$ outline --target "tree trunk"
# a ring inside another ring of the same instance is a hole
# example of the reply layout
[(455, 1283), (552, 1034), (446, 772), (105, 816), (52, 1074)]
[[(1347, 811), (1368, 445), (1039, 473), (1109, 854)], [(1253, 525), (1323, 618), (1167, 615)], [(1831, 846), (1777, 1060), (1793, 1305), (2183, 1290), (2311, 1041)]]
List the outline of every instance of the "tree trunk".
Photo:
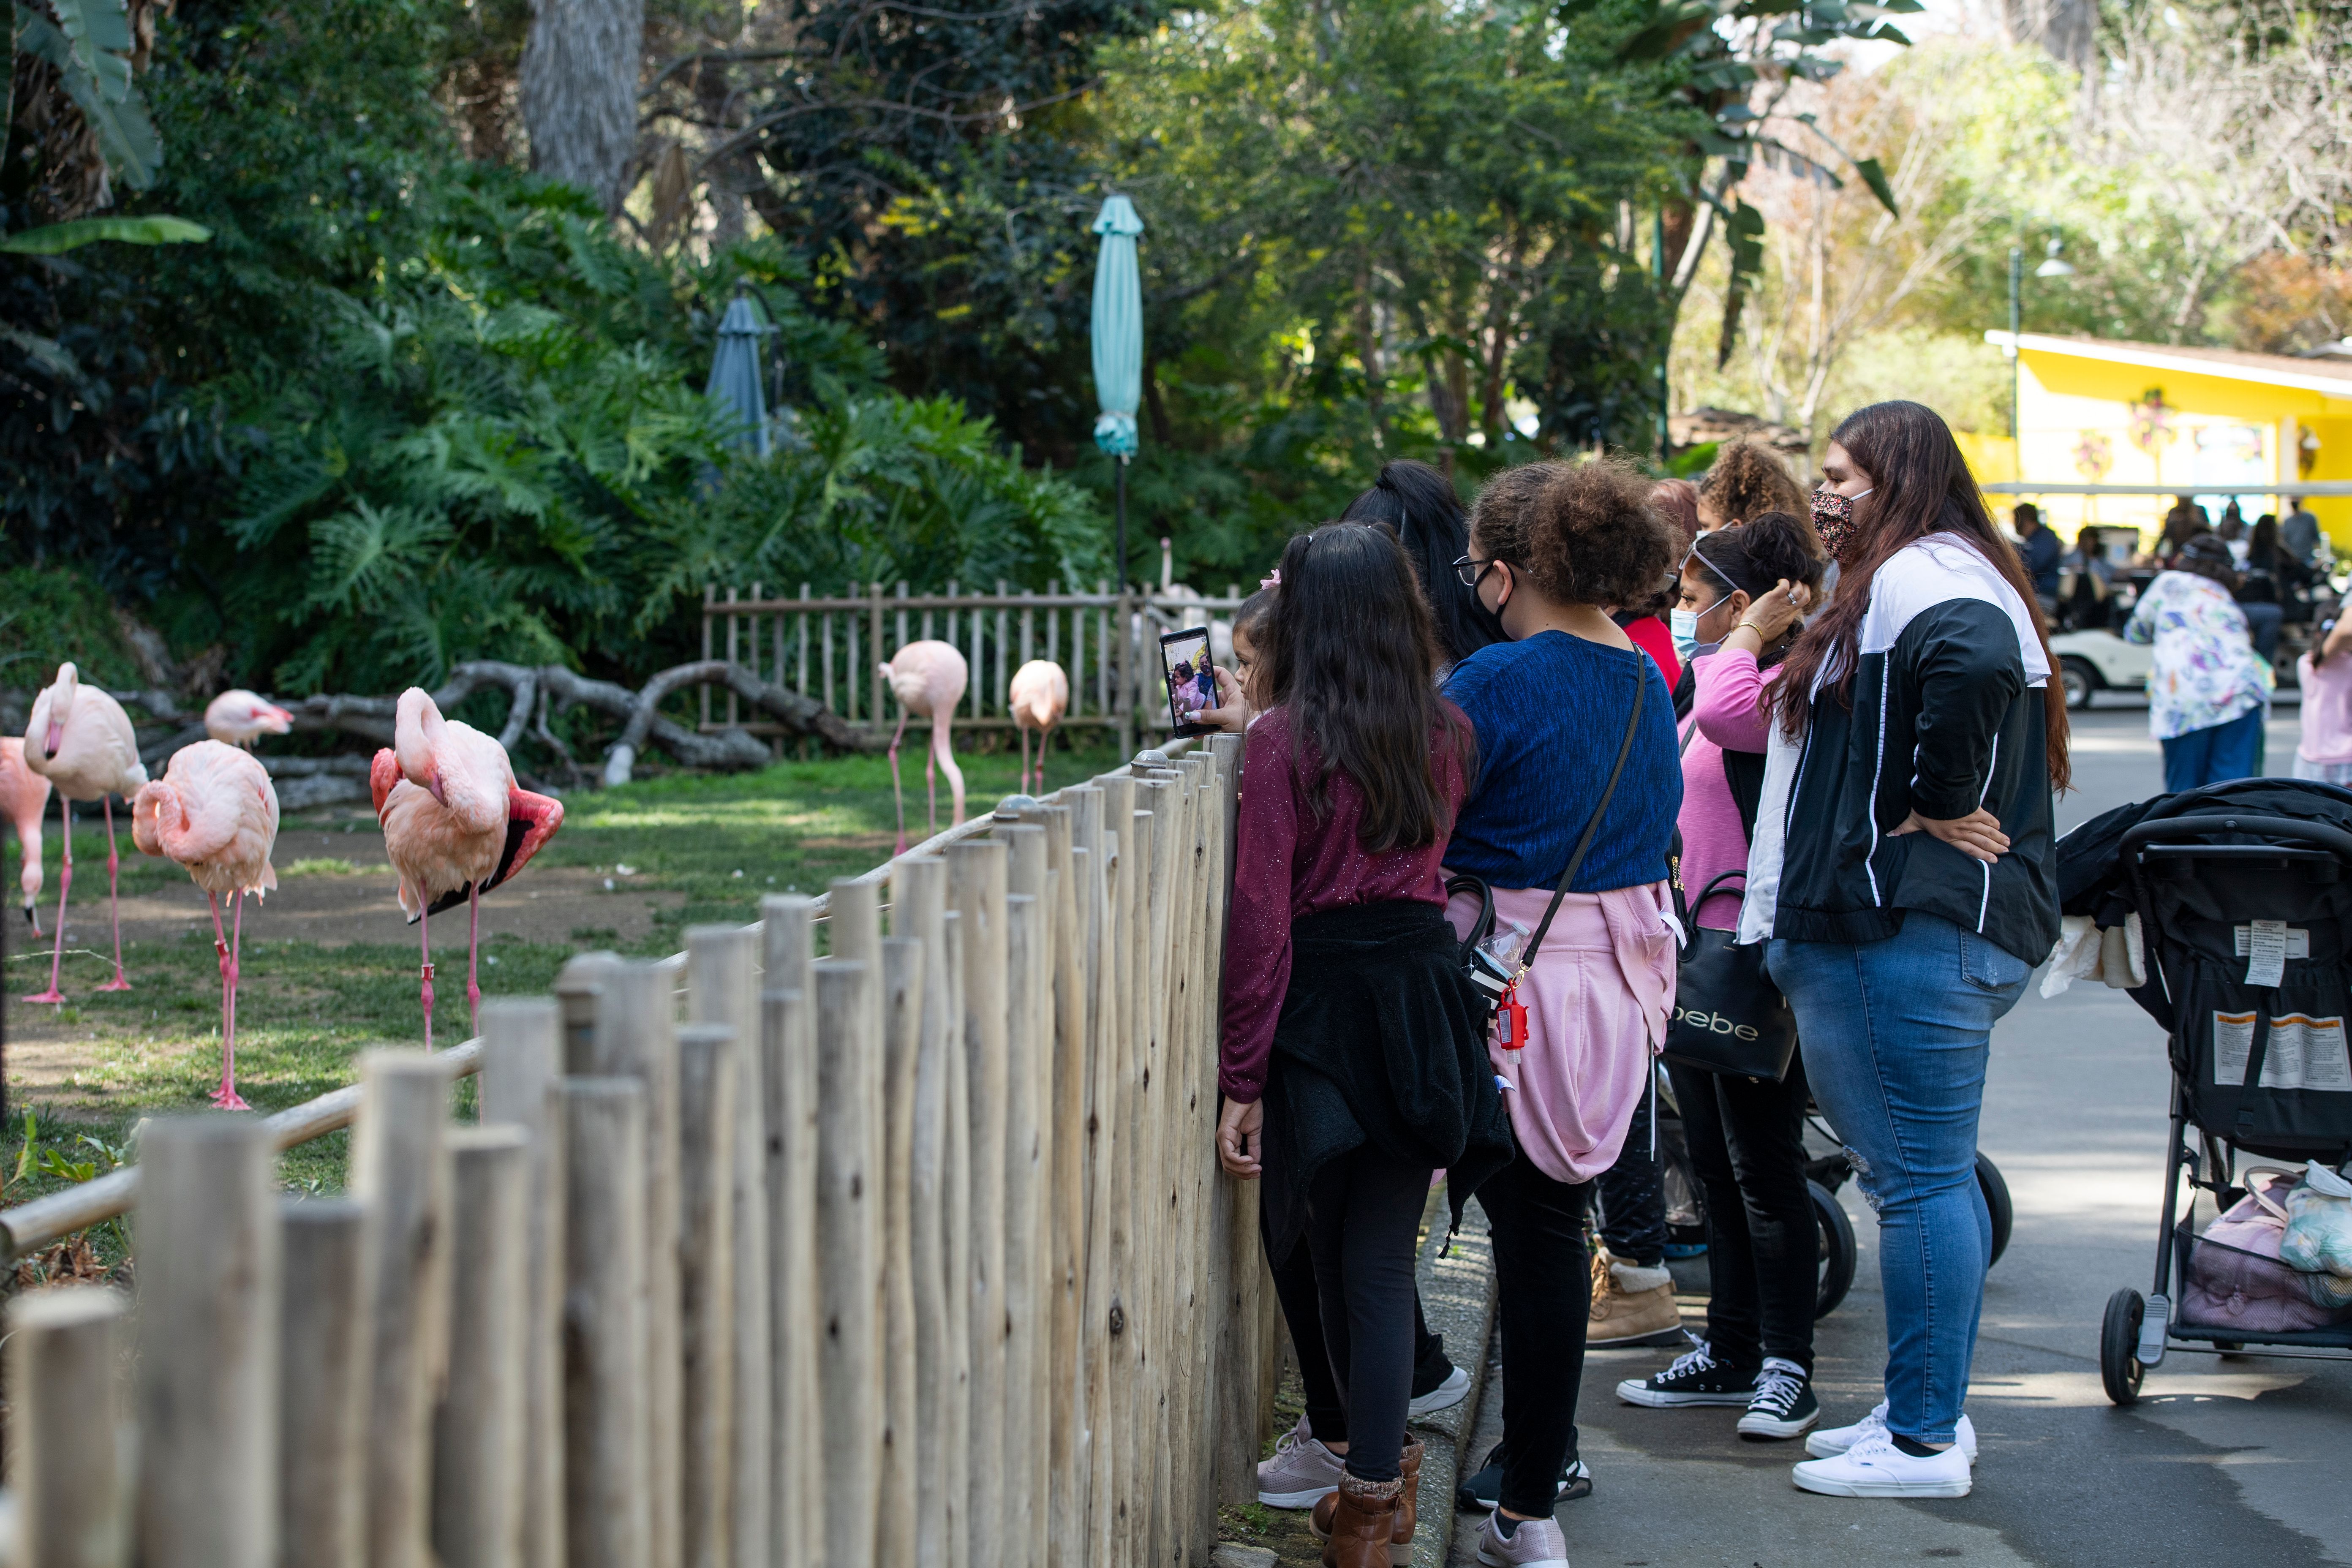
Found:
[(521, 68), (521, 101), (536, 172), (589, 189), (608, 214), (617, 212), (627, 189), (626, 176), (637, 141), (637, 88), (644, 41), (644, 0), (533, 0), (533, 16)]

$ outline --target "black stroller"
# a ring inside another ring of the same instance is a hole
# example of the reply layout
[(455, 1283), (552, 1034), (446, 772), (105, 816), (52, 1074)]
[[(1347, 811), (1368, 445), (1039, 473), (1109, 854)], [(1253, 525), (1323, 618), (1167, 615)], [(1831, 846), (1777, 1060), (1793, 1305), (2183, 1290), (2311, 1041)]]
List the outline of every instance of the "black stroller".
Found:
[[(2256, 1344), (2275, 1354), (2330, 1357), (2352, 1350), (2352, 1313), (2276, 1308), (2274, 1318), (2226, 1320), (2247, 1300), (2242, 1286), (2219, 1295), (2210, 1281), (2280, 1264), (2201, 1237), (2194, 1225), (2198, 1190), (2226, 1212), (2249, 1195), (2242, 1157), (2336, 1165), (2352, 1153), (2352, 1058), (2347, 1058), (2347, 942), (2352, 942), (2352, 793), (2326, 784), (2270, 777), (2213, 785), (2113, 811), (2071, 833), (2059, 846), (2062, 907), (2111, 927), (2137, 912), (2142, 928), (2147, 981), (2129, 994), (2168, 1031), (2172, 1083), (2168, 1168), (2151, 1294), (2121, 1289), (2108, 1300), (2102, 1330), (2101, 1365), (2105, 1393), (2119, 1405), (2137, 1401), (2145, 1372), (2171, 1351), (2232, 1354)], [(2316, 1316), (2335, 1319), (2330, 1326), (2275, 1327)], [(2182, 1175), (2191, 1185), (2189, 1215), (2179, 1212)]]

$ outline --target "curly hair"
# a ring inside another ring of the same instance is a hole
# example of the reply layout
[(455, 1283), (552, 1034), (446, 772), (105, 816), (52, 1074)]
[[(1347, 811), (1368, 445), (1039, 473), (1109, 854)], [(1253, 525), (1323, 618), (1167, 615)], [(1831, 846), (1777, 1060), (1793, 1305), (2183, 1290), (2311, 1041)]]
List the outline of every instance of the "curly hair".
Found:
[(1808, 507), (1807, 498), (1777, 456), (1762, 443), (1740, 439), (1723, 446), (1696, 489), (1699, 501), (1719, 514), (1725, 524), (1741, 522), (1770, 510), (1804, 515)]
[(1780, 580), (1817, 588), (1825, 572), (1824, 553), (1811, 521), (1786, 512), (1766, 511), (1738, 525), (1701, 535), (1692, 552), (1713, 576), (1757, 599), (1772, 591)]
[(1545, 596), (1559, 604), (1634, 608), (1649, 605), (1675, 567), (1675, 533), (1651, 505), (1652, 481), (1621, 459), (1602, 458), (1578, 464), (1539, 462), (1508, 469), (1487, 482), (1474, 504), (1470, 523), (1474, 550), (1520, 571)]
[(1652, 492), (1652, 503), (1662, 518), (1676, 530), (1685, 550), (1699, 532), (1696, 487), (1688, 480), (1670, 479), (1657, 483)]

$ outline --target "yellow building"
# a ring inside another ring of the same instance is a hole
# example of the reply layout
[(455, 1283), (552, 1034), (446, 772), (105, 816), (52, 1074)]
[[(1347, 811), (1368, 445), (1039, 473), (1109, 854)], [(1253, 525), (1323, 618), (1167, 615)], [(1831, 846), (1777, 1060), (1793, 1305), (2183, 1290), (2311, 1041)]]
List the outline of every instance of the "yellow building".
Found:
[[(2231, 350), (2023, 334), (2017, 336), (2018, 436), (2013, 454), (2006, 442), (1981, 442), (1970, 455), (1990, 489), (2036, 500), (2062, 536), (2086, 523), (2137, 526), (2152, 535), (2174, 495), (2199, 496), (2216, 519), (2227, 490), (2243, 491), (2241, 507), (2249, 522), (2264, 511), (2286, 512), (2281, 500), (2301, 494), (2341, 553), (2352, 550), (2352, 357), (2300, 358)], [(2008, 350), (2011, 334), (1989, 331), (1987, 342)]]

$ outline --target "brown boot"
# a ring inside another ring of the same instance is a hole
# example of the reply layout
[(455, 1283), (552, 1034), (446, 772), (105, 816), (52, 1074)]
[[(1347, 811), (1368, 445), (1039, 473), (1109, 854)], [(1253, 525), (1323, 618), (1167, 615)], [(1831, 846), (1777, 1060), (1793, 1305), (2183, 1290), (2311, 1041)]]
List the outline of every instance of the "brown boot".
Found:
[[(1339, 1491), (1324, 1501), (1333, 1506), (1320, 1557), (1324, 1568), (1392, 1568), (1395, 1559), (1391, 1543), (1404, 1481), (1370, 1482), (1343, 1472)], [(1323, 1505), (1318, 1503), (1315, 1518), (1321, 1521)]]
[(1671, 1278), (1664, 1268), (1638, 1269), (1612, 1258), (1601, 1250), (1592, 1259), (1592, 1288), (1588, 1327), (1588, 1347), (1598, 1348), (1643, 1341), (1680, 1328), (1680, 1317)]
[[(1408, 1441), (1402, 1451), (1402, 1483), (1391, 1536), (1391, 1563), (1399, 1568), (1412, 1561), (1411, 1545), (1417, 1524), (1417, 1489), (1424, 1447), (1419, 1441)], [(1331, 1535), (1339, 1496), (1334, 1492), (1317, 1501), (1310, 1517), (1310, 1525), (1318, 1540), (1328, 1540)]]

